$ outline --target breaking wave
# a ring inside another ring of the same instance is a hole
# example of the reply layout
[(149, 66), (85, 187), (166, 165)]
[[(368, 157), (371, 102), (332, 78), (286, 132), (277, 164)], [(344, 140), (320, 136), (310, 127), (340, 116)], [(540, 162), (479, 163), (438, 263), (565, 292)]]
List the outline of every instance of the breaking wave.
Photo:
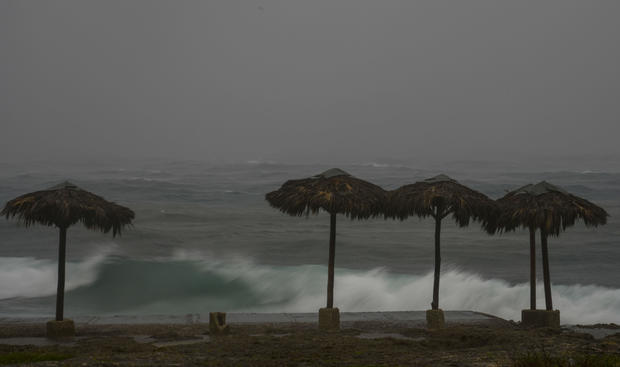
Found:
[[(56, 293), (58, 266), (57, 260), (37, 259), (30, 257), (0, 257), (0, 300), (19, 297), (38, 297), (52, 295)], [(98, 270), (108, 255), (107, 252), (86, 259), (80, 262), (66, 262), (66, 277), (65, 290), (70, 290), (93, 283), (97, 278)]]
[[(138, 260), (98, 255), (77, 263), (67, 263), (67, 312), (85, 315), (122, 314), (168, 314), (201, 313), (216, 310), (235, 312), (314, 312), (325, 304), (327, 268), (321, 265), (281, 266), (260, 265), (244, 259), (220, 260), (195, 254), (180, 253), (170, 259)], [(433, 274), (417, 275), (395, 274), (381, 268), (363, 271), (337, 268), (336, 272), (335, 305), (343, 311), (395, 311), (428, 309), (431, 300)], [(529, 284), (513, 284), (497, 279), (485, 279), (475, 274), (450, 269), (442, 274), (440, 292), (440, 307), (447, 310), (472, 310), (488, 313), (507, 319), (520, 320), (520, 310), (529, 306)], [(553, 285), (554, 304), (561, 312), (563, 324), (620, 322), (620, 290), (593, 285), (577, 285)], [(42, 298), (40, 313), (48, 314), (49, 296), (55, 295), (56, 261), (27, 258), (0, 258), (0, 310), (5, 299), (20, 297), (31, 303), (34, 296)], [(540, 307), (544, 305), (543, 289), (541, 283), (537, 290)]]

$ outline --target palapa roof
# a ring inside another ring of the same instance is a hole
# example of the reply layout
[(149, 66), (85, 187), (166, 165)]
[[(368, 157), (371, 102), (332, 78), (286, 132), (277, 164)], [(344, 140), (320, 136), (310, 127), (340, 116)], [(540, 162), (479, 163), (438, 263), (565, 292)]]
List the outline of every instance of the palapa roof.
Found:
[[(420, 217), (438, 217), (443, 218), (451, 213), (454, 219), (461, 227), (469, 224), (470, 219), (481, 221), (486, 226), (497, 215), (498, 211), (496, 203), (485, 195), (461, 184), (457, 181), (445, 175), (439, 175), (428, 179), (411, 184), (405, 185), (388, 193), (388, 204), (386, 210), (386, 217), (396, 218), (403, 220), (413, 215)], [(441, 207), (441, 213), (436, 211)]]
[(20, 222), (28, 226), (37, 223), (50, 226), (54, 225), (60, 228), (69, 226), (79, 222), (89, 229), (99, 230), (106, 233), (112, 230), (114, 236), (120, 233), (123, 227), (130, 224), (134, 218), (134, 212), (127, 208), (108, 201), (99, 196), (84, 190), (69, 182), (64, 182), (51, 188), (22, 195), (8, 202), (0, 214), (6, 218), (17, 217)]
[(284, 183), (280, 189), (266, 194), (266, 199), (272, 207), (290, 215), (297, 216), (308, 215), (309, 213), (316, 214), (322, 209), (330, 213), (344, 214), (352, 219), (363, 219), (383, 214), (383, 208), (386, 198), (386, 193), (382, 188), (371, 183), (357, 178), (337, 168), (333, 168), (322, 173), (305, 179), (290, 180)]
[(574, 224), (578, 219), (582, 219), (586, 226), (596, 226), (606, 224), (608, 213), (600, 207), (584, 199), (571, 194), (561, 188), (544, 181), (534, 185), (527, 185), (508, 193), (503, 197), (497, 200), (502, 211), (496, 223), (498, 231), (511, 231), (519, 227), (541, 229), (545, 229), (548, 234), (558, 236), (561, 231)]

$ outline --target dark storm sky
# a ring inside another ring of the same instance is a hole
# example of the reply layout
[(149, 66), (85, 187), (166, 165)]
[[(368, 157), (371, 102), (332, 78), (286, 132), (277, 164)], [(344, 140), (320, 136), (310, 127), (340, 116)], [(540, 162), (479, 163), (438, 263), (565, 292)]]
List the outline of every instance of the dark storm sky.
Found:
[(378, 157), (456, 159), (500, 158), (527, 155), (620, 155), (620, 1), (410, 1), (343, 0), (281, 1), (13, 1), (1, 0), (0, 7), (0, 156), (2, 160), (23, 159), (120, 156), (239, 160), (264, 159), (283, 161), (372, 160)]

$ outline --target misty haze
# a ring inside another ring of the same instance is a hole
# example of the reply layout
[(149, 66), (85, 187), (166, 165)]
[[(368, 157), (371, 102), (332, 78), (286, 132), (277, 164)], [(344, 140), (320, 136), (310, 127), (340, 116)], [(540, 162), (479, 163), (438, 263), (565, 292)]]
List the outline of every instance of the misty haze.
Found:
[(0, 118), (2, 125), (0, 152), (3, 161), (48, 158), (150, 157), (223, 161), (269, 160), (289, 162), (358, 162), (381, 158), (405, 160), (514, 159), (523, 156), (618, 156), (620, 82), (619, 4), (608, 2), (553, 1), (501, 4), (491, 1), (446, 2), (364, 1), (256, 1), (170, 2), (76, 1), (38, 2), (4, 1), (0, 4)]
[[(297, 325), (269, 342), (237, 348), (275, 348), (255, 355), (268, 355), (287, 343), (316, 339), (348, 351), (349, 336), (311, 334), (318, 330), (350, 329), (352, 323), (376, 336), (364, 321), (382, 321), (399, 332), (380, 336), (407, 340), (385, 346), (385, 360), (405, 346), (427, 340), (402, 353), (425, 353), (437, 334), (429, 332), (462, 323), (468, 339), (480, 324), (502, 332), (532, 333), (509, 338), (519, 351), (523, 340), (578, 348), (618, 348), (618, 335), (591, 342), (571, 334), (584, 324), (599, 324), (593, 336), (604, 338), (620, 323), (620, 69), (620, 1), (541, 1), (270, 0), (170, 1), (34, 1), (0, 0), (0, 203), (3, 217), (0, 221), (0, 365), (5, 344), (68, 330), (81, 336), (108, 337), (107, 324), (116, 324), (136, 340), (136, 356), (164, 345), (192, 340), (214, 348), (215, 333), (233, 335), (221, 344), (271, 333), (264, 322)], [(67, 363), (92, 363), (84, 356), (107, 349), (78, 343), (68, 347)], [(560, 327), (564, 329), (541, 342), (529, 326)], [(184, 324), (187, 329), (132, 329), (132, 324)], [(186, 366), (196, 349), (164, 360)], [(333, 358), (348, 365), (375, 365), (377, 360)], [(225, 322), (209, 312), (228, 312), (229, 330)], [(438, 362), (413, 356), (406, 363)], [(243, 330), (245, 323), (256, 324), (260, 332)]]

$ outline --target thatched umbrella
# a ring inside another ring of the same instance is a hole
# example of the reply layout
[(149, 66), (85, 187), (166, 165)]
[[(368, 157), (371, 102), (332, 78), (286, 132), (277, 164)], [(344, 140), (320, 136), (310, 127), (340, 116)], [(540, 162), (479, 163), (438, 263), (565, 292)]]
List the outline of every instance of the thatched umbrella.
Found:
[(66, 238), (67, 228), (80, 221), (87, 229), (99, 230), (106, 233), (111, 230), (114, 236), (121, 233), (123, 227), (130, 224), (134, 218), (134, 212), (128, 208), (109, 202), (98, 196), (82, 189), (68, 181), (48, 189), (25, 194), (7, 202), (0, 215), (7, 218), (14, 217), (27, 226), (37, 223), (49, 226), (56, 226), (60, 229), (59, 244), (58, 279), (56, 309), (56, 321), (63, 321), (65, 269)]
[(322, 209), (330, 214), (330, 240), (328, 274), (327, 308), (333, 308), (334, 267), (335, 255), (336, 215), (343, 214), (352, 219), (364, 219), (382, 214), (386, 196), (385, 190), (369, 182), (356, 178), (341, 170), (335, 168), (309, 178), (286, 181), (280, 189), (266, 194), (266, 199), (272, 207), (276, 208), (283, 212), (293, 216), (299, 216), (318, 213)]
[(512, 231), (519, 227), (528, 228), (530, 235), (530, 277), (531, 295), (530, 306), (531, 310), (536, 310), (536, 295), (535, 234), (536, 230), (540, 229), (546, 309), (553, 310), (551, 292), (547, 239), (548, 235), (559, 236), (560, 232), (570, 226), (574, 225), (576, 220), (582, 219), (586, 226), (593, 226), (604, 225), (609, 215), (604, 209), (584, 199), (571, 194), (560, 188), (543, 181), (535, 185), (530, 184), (508, 193), (497, 201), (501, 209), (501, 214), (496, 223), (496, 227), (490, 230)]
[(431, 304), (433, 310), (439, 310), (439, 284), (441, 261), (440, 241), (441, 221), (450, 214), (460, 227), (468, 226), (470, 219), (480, 221), (486, 227), (497, 213), (497, 204), (482, 193), (470, 189), (445, 175), (438, 176), (401, 187), (388, 193), (388, 204), (386, 210), (386, 217), (396, 218), (403, 220), (413, 215), (423, 218), (431, 216), (435, 221), (435, 261), (433, 295), (433, 300)]

